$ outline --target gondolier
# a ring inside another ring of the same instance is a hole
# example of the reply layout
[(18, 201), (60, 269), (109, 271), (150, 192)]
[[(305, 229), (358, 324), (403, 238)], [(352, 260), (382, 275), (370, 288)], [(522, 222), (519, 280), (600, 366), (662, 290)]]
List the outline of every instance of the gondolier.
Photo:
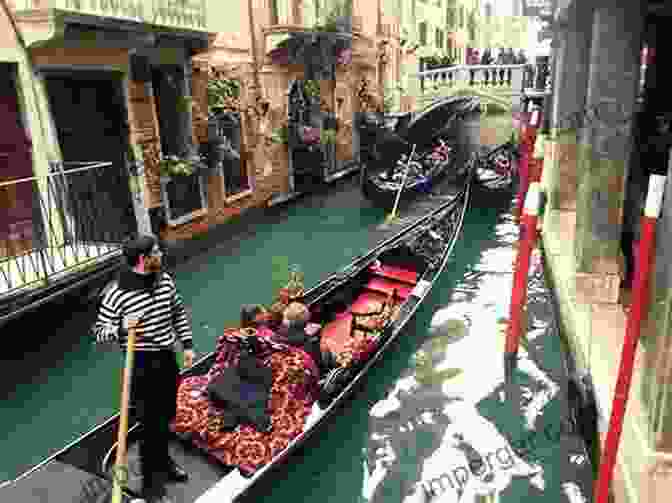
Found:
[(140, 463), (143, 482), (143, 495), (148, 503), (167, 502), (164, 485), (168, 481), (187, 482), (188, 474), (169, 457), (168, 446), (170, 435), (169, 425), (176, 413), (177, 388), (179, 369), (176, 358), (175, 347), (178, 337), (184, 350), (184, 365), (189, 368), (193, 363), (194, 355), (191, 327), (180, 295), (177, 291), (173, 278), (162, 269), (162, 253), (155, 238), (145, 235), (127, 239), (123, 250), (126, 262), (120, 273), (117, 281), (110, 284), (101, 295), (98, 317), (93, 330), (97, 343), (118, 342), (125, 353), (128, 326), (137, 320), (134, 366), (131, 389), (131, 405), (135, 407), (141, 425)]

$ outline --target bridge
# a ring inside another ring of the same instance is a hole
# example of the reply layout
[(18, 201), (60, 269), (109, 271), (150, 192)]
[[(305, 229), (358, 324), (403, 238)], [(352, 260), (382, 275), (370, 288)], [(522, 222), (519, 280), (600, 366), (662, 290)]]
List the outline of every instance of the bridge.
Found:
[(422, 108), (434, 101), (448, 96), (465, 95), (479, 96), (486, 112), (490, 105), (505, 112), (512, 112), (520, 109), (521, 102), (527, 98), (540, 98), (551, 91), (547, 67), (530, 65), (456, 65), (454, 66), (423, 71), (412, 75), (407, 82), (408, 93), (416, 97), (416, 108)]

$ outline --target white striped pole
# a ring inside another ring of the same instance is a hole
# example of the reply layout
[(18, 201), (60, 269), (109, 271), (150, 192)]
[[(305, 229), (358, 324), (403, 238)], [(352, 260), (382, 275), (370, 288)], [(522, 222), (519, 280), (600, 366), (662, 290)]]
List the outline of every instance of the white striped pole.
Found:
[(656, 223), (661, 211), (666, 177), (661, 175), (651, 175), (644, 213), (641, 218), (641, 235), (633, 285), (633, 300), (631, 309), (628, 317), (622, 351), (618, 377), (616, 383), (609, 427), (605, 441), (598, 479), (595, 484), (595, 503), (609, 503), (609, 493), (618, 451), (633, 371), (635, 356), (641, 332), (642, 321), (648, 308), (648, 292), (651, 261), (655, 238)]

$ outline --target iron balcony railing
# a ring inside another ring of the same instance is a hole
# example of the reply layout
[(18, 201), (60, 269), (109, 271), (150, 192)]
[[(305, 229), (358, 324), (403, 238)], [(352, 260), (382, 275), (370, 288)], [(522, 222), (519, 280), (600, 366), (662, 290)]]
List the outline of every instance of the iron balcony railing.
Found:
[(85, 271), (120, 255), (123, 238), (135, 229), (135, 221), (128, 183), (123, 184), (124, 176), (112, 162), (89, 163), (71, 163), (53, 162), (46, 175), (0, 182), (0, 299), (13, 296), (29, 289), (49, 286), (52, 282), (71, 274)]

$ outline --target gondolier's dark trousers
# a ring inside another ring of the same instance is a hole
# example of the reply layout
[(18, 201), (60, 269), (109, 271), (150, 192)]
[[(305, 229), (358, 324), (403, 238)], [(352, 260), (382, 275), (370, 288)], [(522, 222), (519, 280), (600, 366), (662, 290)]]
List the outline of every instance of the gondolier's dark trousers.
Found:
[(169, 426), (176, 413), (177, 391), (179, 371), (175, 352), (170, 349), (160, 351), (137, 351), (134, 355), (134, 364), (131, 391), (131, 403), (134, 407), (134, 414), (141, 423), (140, 444), (140, 460), (145, 496), (158, 495), (162, 494), (166, 479), (166, 472), (169, 467), (169, 457), (168, 446), (171, 435)]

